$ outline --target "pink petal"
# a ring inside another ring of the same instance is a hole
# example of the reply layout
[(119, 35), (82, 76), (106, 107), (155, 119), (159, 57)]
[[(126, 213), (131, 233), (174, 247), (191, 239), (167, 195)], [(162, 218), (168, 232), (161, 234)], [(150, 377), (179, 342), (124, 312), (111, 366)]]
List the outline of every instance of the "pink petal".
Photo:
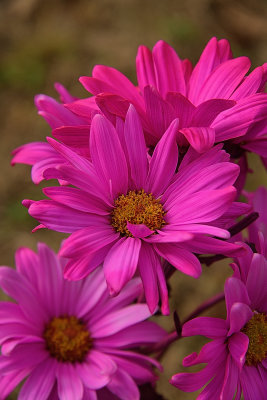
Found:
[(49, 143), (43, 142), (32, 142), (23, 145), (13, 150), (12, 153), (13, 159), (12, 157), (11, 165), (15, 165), (17, 163), (21, 163), (29, 165), (33, 165), (40, 160), (52, 157), (52, 158), (56, 156), (57, 152), (51, 147)]
[(143, 88), (148, 85), (152, 86), (156, 88), (156, 79), (153, 59), (152, 57), (152, 53), (147, 47), (142, 45), (143, 46), (139, 46), (136, 59), (136, 69), (137, 75), (138, 85), (142, 92)]
[(137, 385), (128, 373), (121, 369), (118, 369), (117, 371), (112, 378), (111, 382), (107, 385), (108, 389), (120, 399), (123, 400), (125, 399), (130, 400), (135, 400), (139, 399), (140, 394)]
[(144, 187), (145, 181), (147, 176), (148, 168), (148, 162), (146, 146), (142, 126), (140, 120), (137, 113), (131, 104), (127, 114), (125, 122), (125, 129), (124, 129), (126, 145), (127, 146), (130, 166), (131, 176), (134, 182), (136, 189), (140, 189)]
[(219, 318), (205, 317), (199, 317), (191, 320), (187, 322), (183, 325), (182, 334), (184, 337), (191, 336), (200, 335), (205, 336), (211, 339), (225, 338), (227, 334), (227, 324), (225, 320)]
[(228, 340), (228, 347), (232, 358), (233, 358), (240, 370), (244, 365), (246, 357), (246, 353), (248, 348), (249, 342), (249, 338), (245, 334), (241, 332), (237, 332), (232, 335)]
[(172, 47), (162, 40), (160, 40), (155, 45), (152, 52), (155, 68), (157, 87), (163, 97), (167, 94), (165, 93), (172, 91), (180, 93), (184, 95), (186, 90), (185, 82), (184, 77), (182, 63), (175, 51)]
[(168, 92), (166, 97), (166, 101), (171, 104), (173, 108), (175, 113), (175, 117), (179, 119), (179, 126), (183, 128), (191, 125), (191, 121), (195, 111), (195, 106), (185, 97), (182, 94), (174, 92)]
[(174, 110), (168, 102), (164, 100), (155, 88), (151, 86), (146, 86), (144, 89), (144, 96), (146, 108), (146, 113), (149, 120), (152, 130), (151, 134), (155, 135), (159, 139), (163, 134), (169, 126), (170, 124), (176, 117)]
[(106, 280), (111, 294), (115, 294), (119, 293), (122, 288), (133, 276), (136, 270), (140, 252), (141, 242), (139, 239), (129, 237), (121, 239), (111, 248), (104, 261), (104, 265), (103, 266)]
[(251, 301), (251, 305), (252, 309), (256, 309), (259, 312), (265, 312), (266, 314), (267, 308), (267, 295), (266, 291), (267, 283), (267, 260), (263, 255), (259, 254), (254, 254), (252, 260), (248, 274), (246, 285), (249, 297)]
[(245, 399), (253, 399), (251, 400), (265, 399), (266, 395), (266, 383), (267, 382), (262, 379), (258, 368), (254, 366), (249, 366), (251, 367), (244, 367), (240, 376), (241, 384), (243, 391), (244, 400)]
[(240, 100), (235, 106), (219, 114), (210, 126), (215, 129), (216, 135), (216, 142), (222, 141), (237, 137), (244, 135), (251, 126), (253, 124), (264, 119), (266, 117), (267, 107), (267, 100), (265, 94), (256, 94)]
[(199, 260), (190, 252), (181, 248), (174, 244), (165, 243), (163, 244), (159, 243), (154, 246), (155, 250), (157, 251), (159, 255), (165, 259), (177, 269), (186, 274), (191, 276), (195, 278), (199, 277), (201, 273), (201, 266)]
[(90, 330), (92, 337), (97, 339), (112, 335), (126, 328), (136, 324), (146, 319), (151, 316), (151, 314), (146, 304), (134, 304), (119, 309), (115, 311), (111, 311), (100, 319), (96, 321), (90, 326)]
[(234, 303), (244, 303), (244, 305), (246, 305), (250, 306), (250, 302), (246, 288), (243, 282), (238, 279), (234, 278), (228, 278), (226, 281), (224, 290), (225, 294), (225, 298), (227, 310), (227, 315), (230, 319), (231, 309)]
[(154, 249), (149, 245), (143, 243), (140, 251), (138, 267), (141, 278), (143, 283), (145, 296), (149, 309), (152, 315), (154, 313), (157, 307), (159, 300), (158, 286), (156, 269), (155, 267), (156, 263), (160, 263), (159, 257), (155, 253)]
[(56, 373), (57, 377), (58, 395), (61, 400), (68, 400), (73, 399), (78, 400), (82, 400), (83, 396), (83, 385), (80, 378), (77, 373), (74, 365), (70, 363), (57, 363), (57, 371)]
[(176, 136), (178, 128), (178, 120), (174, 120), (169, 127), (161, 139), (158, 143), (153, 153), (150, 163), (149, 170), (147, 178), (146, 187), (146, 191), (152, 193), (156, 198), (163, 193), (169, 184), (174, 175), (178, 160), (178, 150), (176, 142)]
[[(241, 302), (237, 302), (232, 305), (229, 318), (230, 328), (227, 336), (231, 336), (232, 334), (240, 331), (253, 316), (253, 313), (250, 307), (246, 304), (240, 303)], [(231, 279), (235, 279), (237, 278), (233, 278)]]
[(101, 179), (108, 183), (110, 182), (111, 186), (111, 196), (116, 197), (122, 194), (126, 194), (128, 187), (128, 170), (126, 160), (116, 131), (111, 123), (103, 117), (99, 115), (96, 115), (92, 122), (90, 141), (90, 150), (93, 163)]
[(211, 99), (202, 103), (196, 108), (192, 117), (191, 126), (199, 126), (208, 127), (219, 114), (224, 111), (232, 107), (236, 104), (236, 102), (231, 100), (217, 99)]
[(110, 225), (106, 224), (100, 224), (97, 226), (90, 226), (86, 228), (80, 230), (74, 233), (68, 238), (64, 241), (63, 245), (60, 250), (59, 255), (63, 257), (72, 258), (72, 257), (76, 258), (87, 255), (88, 256), (94, 253), (98, 250), (111, 243), (119, 238), (119, 234), (114, 231)]
[(213, 98), (222, 98), (228, 99), (246, 74), (250, 67), (250, 60), (246, 57), (239, 57), (225, 62), (217, 67), (206, 80), (203, 85), (198, 97), (197, 102), (199, 104), (206, 100)]
[(54, 129), (52, 133), (54, 137), (62, 142), (66, 145), (75, 148), (83, 148), (88, 149), (88, 153), (89, 151), (89, 142), (90, 126), (88, 125), (81, 125), (79, 126), (64, 126)]
[(230, 355), (228, 355), (228, 356), (225, 368), (225, 373), (224, 380), (221, 392), (221, 398), (227, 398), (231, 399), (234, 398), (239, 379), (239, 373), (237, 365), (232, 360)]
[(208, 150), (214, 145), (215, 137), (215, 130), (211, 128), (207, 127), (193, 127), (189, 128), (184, 128), (178, 131), (180, 132), (184, 135), (190, 144), (197, 152), (202, 153), (206, 152)]
[(46, 158), (35, 163), (32, 168), (31, 172), (31, 176), (32, 180), (35, 184), (39, 184), (44, 178), (45, 180), (45, 172), (46, 170), (51, 168), (55, 168), (62, 164), (66, 164), (66, 160), (59, 154), (58, 154), (54, 157)]
[(54, 384), (55, 384), (56, 360), (49, 358), (41, 363), (33, 370), (28, 378), (24, 384), (19, 394), (19, 399), (22, 400), (46, 400), (49, 396)]
[(142, 224), (132, 224), (129, 222), (127, 222), (127, 228), (135, 238), (144, 238), (154, 233), (154, 231), (150, 230), (146, 225)]
[(245, 77), (243, 82), (240, 85), (234, 92), (231, 97), (231, 99), (236, 100), (240, 100), (257, 92), (261, 85), (262, 80), (264, 72), (263, 67), (259, 67), (255, 68), (249, 75)]

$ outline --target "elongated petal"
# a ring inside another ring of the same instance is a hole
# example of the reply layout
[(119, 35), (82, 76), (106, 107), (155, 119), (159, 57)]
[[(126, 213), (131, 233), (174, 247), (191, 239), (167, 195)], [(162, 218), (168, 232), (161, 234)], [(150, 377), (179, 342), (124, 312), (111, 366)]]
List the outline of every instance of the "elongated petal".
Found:
[(214, 144), (215, 138), (215, 130), (211, 128), (207, 127), (191, 127), (189, 128), (184, 128), (179, 131), (180, 132), (184, 135), (190, 144), (197, 152), (201, 153), (205, 152), (211, 148)]
[(157, 87), (162, 96), (165, 96), (167, 92), (173, 91), (178, 93), (185, 94), (186, 89), (183, 71), (182, 64), (180, 59), (175, 51), (172, 47), (162, 40), (157, 42), (152, 51), (156, 74)]
[(57, 377), (58, 395), (61, 400), (70, 400), (68, 399), (82, 400), (83, 394), (83, 385), (80, 378), (77, 373), (74, 366), (70, 363), (57, 363)]
[(180, 93), (172, 92), (168, 92), (166, 97), (166, 101), (171, 104), (174, 110), (176, 119), (178, 116), (179, 120), (179, 125), (180, 127), (184, 127), (191, 126), (192, 118), (194, 114), (196, 109), (194, 105), (184, 96)]
[[(230, 328), (228, 334), (228, 336), (230, 336), (234, 333), (236, 333), (240, 331), (245, 325), (253, 316), (253, 312), (247, 304), (239, 303), (241, 302), (235, 302), (231, 308), (229, 321), (230, 323)], [(231, 278), (234, 279), (236, 278)]]
[(178, 150), (176, 142), (176, 136), (178, 128), (178, 120), (174, 120), (171, 124), (157, 145), (152, 156), (150, 163), (146, 186), (146, 190), (151, 193), (156, 197), (162, 194), (166, 188), (169, 184), (175, 172), (178, 160)]
[(236, 102), (231, 100), (217, 99), (210, 99), (200, 104), (195, 110), (192, 117), (191, 126), (199, 126), (208, 127), (219, 114), (224, 111), (232, 107), (236, 104)]
[(161, 257), (165, 259), (176, 268), (182, 272), (195, 278), (199, 277), (201, 273), (201, 266), (199, 260), (190, 252), (181, 248), (175, 244), (165, 243), (163, 244), (159, 243), (154, 245), (155, 249)]
[(182, 334), (184, 336), (191, 336), (200, 335), (205, 336), (209, 338), (214, 339), (226, 337), (227, 331), (227, 324), (225, 320), (219, 318), (205, 317), (199, 317), (191, 320), (187, 322), (183, 325)]
[(21, 400), (37, 400), (35, 399), (45, 400), (48, 398), (56, 379), (56, 360), (49, 358), (43, 362), (38, 365), (30, 375), (26, 382), (24, 384), (19, 394), (18, 399)]
[(229, 319), (231, 314), (231, 309), (234, 303), (244, 303), (244, 305), (250, 306), (250, 302), (246, 288), (244, 284), (241, 280), (234, 278), (229, 278), (226, 280), (224, 292), (225, 290), (225, 297), (227, 312), (227, 319)]
[(257, 93), (257, 92), (261, 85), (264, 72), (264, 68), (260, 66), (253, 70), (244, 80), (241, 84), (234, 92), (231, 97), (231, 99), (235, 100), (239, 100), (243, 98), (251, 95)]
[(112, 378), (111, 382), (107, 385), (108, 389), (113, 393), (120, 399), (135, 400), (139, 399), (140, 394), (137, 385), (128, 373), (121, 369), (118, 369), (117, 371)]
[(21, 163), (29, 165), (33, 165), (34, 164), (42, 159), (53, 157), (57, 155), (56, 151), (48, 143), (44, 142), (31, 142), (33, 143), (28, 143), (21, 146), (12, 151), (12, 157), (11, 165), (15, 165), (17, 163)]
[(156, 88), (156, 79), (153, 59), (152, 57), (152, 53), (147, 47), (142, 45), (143, 46), (139, 46), (136, 59), (136, 69), (137, 75), (138, 85), (141, 90), (143, 90), (145, 86), (150, 85)]
[(141, 242), (139, 239), (135, 238), (128, 237), (128, 238), (119, 240), (110, 250), (105, 259), (103, 267), (108, 286), (111, 293), (115, 294), (119, 293), (122, 288), (133, 276), (136, 270), (140, 252)]
[(250, 60), (246, 57), (239, 57), (225, 62), (217, 67), (207, 79), (203, 84), (202, 88), (200, 92), (197, 100), (198, 104), (206, 100), (213, 98), (222, 98), (228, 99), (246, 74), (250, 67)]
[(266, 291), (267, 283), (267, 261), (262, 254), (254, 254), (252, 260), (249, 271), (246, 284), (247, 289), (249, 297), (251, 301), (251, 307), (259, 312), (267, 312), (267, 295)]
[(130, 165), (131, 175), (137, 189), (143, 188), (146, 180), (148, 169), (148, 162), (146, 146), (142, 126), (139, 117), (133, 106), (130, 106), (129, 110), (126, 117), (124, 130), (125, 134), (125, 139), (128, 151), (129, 161)]
[(156, 271), (155, 264), (160, 262), (152, 246), (148, 245), (144, 243), (141, 247), (138, 266), (139, 272), (143, 283), (146, 300), (150, 311), (153, 314), (155, 311), (159, 301), (159, 297), (157, 279), (157, 275)]
[(90, 141), (90, 150), (93, 163), (101, 179), (107, 183), (111, 182), (111, 196), (114, 197), (127, 192), (128, 184), (128, 170), (126, 160), (116, 131), (112, 124), (102, 116), (96, 115), (92, 122)]
[(241, 332), (238, 332), (234, 334), (228, 339), (228, 347), (231, 354), (231, 356), (235, 361), (237, 365), (240, 369), (240, 371), (245, 362), (245, 358), (249, 343), (249, 338), (245, 334)]
[(148, 318), (151, 314), (146, 304), (135, 304), (133, 305), (127, 306), (118, 310), (111, 312), (99, 320), (94, 322), (95, 323), (91, 325), (90, 330), (93, 338), (100, 338), (104, 337), (109, 336), (118, 332), (139, 322), (143, 321)]

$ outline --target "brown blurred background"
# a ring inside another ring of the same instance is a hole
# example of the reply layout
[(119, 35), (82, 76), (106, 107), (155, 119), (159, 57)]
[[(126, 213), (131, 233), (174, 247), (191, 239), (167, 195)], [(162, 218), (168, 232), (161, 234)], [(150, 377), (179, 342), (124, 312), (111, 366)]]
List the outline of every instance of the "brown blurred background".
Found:
[[(118, 68), (136, 83), (135, 68), (135, 57), (138, 45), (145, 44), (151, 48), (157, 40), (164, 39), (174, 47), (182, 58), (190, 58), (195, 64), (204, 46), (211, 36), (229, 39), (235, 56), (246, 55), (251, 58), (253, 67), (265, 63), (267, 56), (267, 0), (113, 0), (0, 0), (0, 37), (1, 53), (0, 58), (0, 103), (1, 138), (0, 155), (1, 164), (0, 185), (1, 190), (0, 205), (0, 244), (1, 264), (12, 266), (15, 249), (20, 246), (28, 246), (36, 250), (36, 241), (45, 241), (57, 251), (60, 241), (64, 238), (62, 234), (43, 230), (32, 235), (31, 230), (36, 224), (21, 204), (21, 200), (25, 198), (40, 199), (42, 185), (36, 187), (30, 180), (30, 168), (22, 165), (10, 168), (10, 152), (16, 147), (27, 142), (42, 140), (50, 133), (50, 128), (42, 118), (38, 116), (33, 103), (34, 94), (43, 93), (57, 97), (53, 87), (54, 82), (61, 82), (75, 95), (81, 97), (87, 96), (78, 81), (80, 75), (90, 75), (93, 64), (104, 64)], [(182, 318), (192, 311), (197, 304), (223, 289), (224, 278), (230, 275), (230, 270), (226, 262), (205, 269), (202, 276), (197, 282), (178, 273), (172, 279), (172, 310), (176, 309)], [(172, 374), (182, 370), (181, 362), (183, 357), (193, 351), (198, 351), (203, 342), (195, 339), (186, 339), (175, 344), (168, 350), (163, 359), (165, 370), (158, 383), (157, 390), (164, 395), (166, 399), (195, 399), (197, 394), (185, 394), (170, 386), (168, 380)], [(258, 174), (249, 177), (248, 188), (253, 191), (261, 184), (266, 183), (266, 176), (257, 157), (252, 157), (253, 167)], [(173, 327), (172, 317), (159, 317), (170, 331)], [(214, 309), (209, 315), (224, 316), (224, 305)], [(15, 399), (17, 395), (12, 395), (9, 399)]]

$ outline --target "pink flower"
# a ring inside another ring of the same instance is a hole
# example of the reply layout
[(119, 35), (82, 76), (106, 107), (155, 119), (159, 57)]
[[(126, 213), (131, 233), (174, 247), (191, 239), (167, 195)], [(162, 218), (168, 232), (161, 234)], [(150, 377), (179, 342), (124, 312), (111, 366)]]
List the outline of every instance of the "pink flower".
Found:
[(4, 399), (22, 380), (27, 379), (20, 391), (18, 399), (34, 399), (103, 400), (107, 398), (137, 400), (139, 396), (138, 384), (155, 381), (156, 377), (152, 369), (153, 365), (160, 368), (160, 364), (151, 358), (128, 349), (159, 342), (165, 335), (165, 331), (154, 323), (145, 321), (151, 314), (145, 304), (131, 304), (142, 292), (142, 285), (139, 279), (133, 279), (115, 299), (109, 297), (102, 271), (99, 269), (80, 282), (69, 282), (63, 279), (62, 270), (64, 263), (63, 259), (57, 256), (44, 244), (39, 244), (37, 254), (26, 248), (19, 249), (16, 254), (17, 270), (7, 267), (0, 267), (0, 284), (2, 289), (17, 302), (0, 302), (0, 335), (2, 350), (0, 358), (0, 398)]
[(202, 347), (200, 354), (192, 353), (183, 360), (183, 365), (187, 367), (201, 363), (207, 364), (203, 369), (195, 373), (179, 373), (173, 376), (170, 382), (179, 389), (188, 392), (195, 391), (208, 384), (197, 398), (202, 400), (215, 399), (227, 400), (240, 399), (243, 391), (244, 400), (258, 400), (266, 398), (267, 366), (267, 262), (263, 255), (251, 253), (247, 256), (240, 257), (237, 264), (233, 265), (235, 272), (234, 277), (227, 279), (225, 286), (225, 296), (227, 312), (227, 319), (203, 317), (196, 318), (184, 324), (182, 332), (182, 336), (203, 335), (213, 340)]
[[(183, 153), (191, 145), (197, 152), (203, 153), (219, 142), (226, 142), (227, 150), (233, 158), (243, 158), (246, 150), (260, 154), (265, 164), (267, 156), (267, 136), (266, 131), (267, 117), (267, 95), (263, 93), (267, 75), (266, 64), (257, 68), (247, 75), (251, 63), (247, 57), (232, 58), (229, 42), (224, 39), (218, 40), (213, 36), (203, 51), (194, 69), (189, 60), (181, 60), (172, 47), (162, 40), (156, 43), (152, 51), (143, 45), (139, 47), (136, 60), (138, 87), (134, 86), (123, 74), (113, 68), (101, 65), (95, 65), (91, 77), (80, 77), (83, 87), (95, 96), (84, 99), (74, 99), (60, 84), (56, 86), (64, 103), (64, 107), (51, 98), (43, 95), (36, 96), (36, 104), (40, 114), (46, 119), (53, 129), (53, 135), (79, 153), (86, 149), (84, 155), (88, 156), (87, 142), (92, 116), (97, 112), (103, 113), (115, 126), (117, 117), (125, 120), (129, 105), (133, 104), (139, 115), (144, 131), (147, 145), (155, 146), (174, 119), (179, 119), (177, 140)], [(23, 163), (34, 165), (31, 176), (36, 184), (43, 179), (43, 172), (46, 168), (62, 161), (46, 143), (31, 143), (14, 150), (12, 163)], [(243, 171), (245, 178), (247, 170)]]
[(65, 278), (76, 280), (83, 278), (103, 262), (104, 272), (111, 295), (118, 294), (123, 287), (138, 271), (142, 279), (149, 308), (154, 311), (161, 296), (163, 314), (169, 313), (167, 288), (161, 263), (161, 257), (167, 260), (179, 270), (196, 278), (201, 274), (201, 265), (194, 253), (216, 253), (234, 255), (243, 251), (240, 246), (208, 236), (210, 235), (225, 239), (229, 238), (229, 232), (224, 229), (226, 222), (247, 211), (247, 205), (234, 202), (236, 191), (232, 185), (238, 175), (239, 167), (229, 161), (229, 156), (218, 146), (201, 156), (191, 149), (184, 158), (177, 174), (178, 152), (176, 141), (178, 121), (174, 121), (158, 143), (151, 157), (148, 155), (139, 118), (132, 105), (127, 113), (125, 127), (121, 120), (117, 120), (117, 131), (107, 119), (100, 115), (96, 115), (92, 122), (90, 137), (90, 150), (92, 162), (78, 155), (69, 148), (49, 138), (50, 143), (66, 160), (68, 164), (47, 170), (45, 174), (46, 179), (63, 179), (75, 187), (55, 187), (45, 188), (44, 192), (51, 200), (32, 201), (24, 200), (24, 205), (29, 208), (29, 213), (41, 223), (40, 227), (44, 227), (61, 232), (73, 233), (64, 243), (60, 252), (61, 256), (70, 258), (65, 270)]

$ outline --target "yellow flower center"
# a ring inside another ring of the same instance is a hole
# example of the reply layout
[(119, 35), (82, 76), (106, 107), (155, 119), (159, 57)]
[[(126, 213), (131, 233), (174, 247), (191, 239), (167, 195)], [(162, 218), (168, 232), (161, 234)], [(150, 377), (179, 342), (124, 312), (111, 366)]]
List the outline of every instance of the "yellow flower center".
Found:
[(127, 228), (127, 222), (134, 224), (144, 224), (151, 230), (156, 230), (161, 228), (165, 224), (164, 217), (165, 213), (159, 199), (155, 199), (151, 193), (147, 194), (143, 189), (138, 191), (129, 191), (127, 195), (120, 195), (115, 201), (115, 206), (111, 214), (111, 223), (117, 232), (120, 232), (122, 236), (133, 236)]
[(267, 318), (266, 314), (262, 313), (256, 313), (247, 323), (241, 331), (248, 336), (249, 340), (249, 344), (248, 349), (246, 355), (246, 360), (245, 364), (249, 366), (253, 365), (255, 366), (267, 357)]
[(43, 336), (46, 342), (46, 347), (51, 356), (62, 362), (82, 362), (92, 346), (92, 340), (85, 324), (74, 316), (64, 316), (62, 317), (55, 317), (46, 325)]

